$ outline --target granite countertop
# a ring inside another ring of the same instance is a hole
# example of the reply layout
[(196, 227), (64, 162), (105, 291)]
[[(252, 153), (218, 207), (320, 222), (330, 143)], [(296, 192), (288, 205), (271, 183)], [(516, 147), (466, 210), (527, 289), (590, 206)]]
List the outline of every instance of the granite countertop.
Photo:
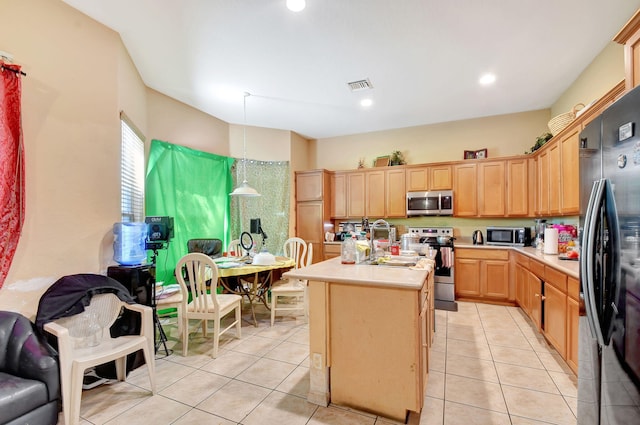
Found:
[(484, 245), (474, 245), (471, 243), (456, 243), (454, 247), (461, 248), (486, 249), (501, 249), (512, 250), (521, 253), (539, 261), (564, 273), (575, 278), (579, 279), (579, 274), (580, 268), (579, 261), (561, 260), (558, 255), (553, 255), (545, 254), (532, 247), (508, 246)]
[(384, 287), (390, 287), (406, 289), (420, 289), (428, 275), (429, 271), (422, 269), (415, 270), (408, 267), (396, 266), (383, 266), (360, 264), (341, 264), (341, 258), (337, 257), (302, 268), (290, 270), (283, 274), (283, 278), (293, 278), (307, 280), (344, 283), (356, 285), (370, 285)]

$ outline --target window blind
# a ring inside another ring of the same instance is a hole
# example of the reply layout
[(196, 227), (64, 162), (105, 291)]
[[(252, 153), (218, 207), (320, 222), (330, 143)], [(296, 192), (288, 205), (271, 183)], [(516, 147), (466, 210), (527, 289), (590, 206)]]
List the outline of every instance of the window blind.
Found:
[(121, 145), (121, 218), (122, 222), (144, 222), (144, 143), (142, 138), (123, 113), (121, 113), (122, 144)]

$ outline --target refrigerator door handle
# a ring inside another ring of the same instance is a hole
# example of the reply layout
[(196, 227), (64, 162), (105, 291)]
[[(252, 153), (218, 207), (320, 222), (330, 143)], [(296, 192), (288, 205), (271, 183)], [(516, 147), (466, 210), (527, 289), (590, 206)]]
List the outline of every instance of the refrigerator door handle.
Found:
[[(587, 208), (585, 214), (580, 260), (580, 273), (582, 284), (582, 299), (584, 307), (584, 311), (588, 312), (590, 303), (589, 288), (591, 284), (589, 280), (589, 275), (587, 263), (588, 253), (591, 252), (591, 245), (592, 241), (588, 232), (590, 224), (596, 196), (599, 184), (597, 179), (593, 184), (590, 195)], [(596, 339), (596, 335), (595, 331), (596, 325), (590, 314), (586, 314), (587, 323), (589, 324), (588, 328), (592, 338)]]
[(604, 340), (595, 303), (594, 274), (594, 265), (593, 263), (595, 251), (595, 239), (597, 230), (596, 225), (598, 221), (596, 217), (600, 210), (604, 201), (606, 183), (605, 179), (601, 179), (594, 184), (589, 204), (588, 214), (589, 218), (585, 225), (587, 245), (586, 251), (583, 253), (585, 261), (583, 263), (586, 269), (584, 290), (585, 300), (585, 304), (588, 319), (599, 345), (604, 345)]

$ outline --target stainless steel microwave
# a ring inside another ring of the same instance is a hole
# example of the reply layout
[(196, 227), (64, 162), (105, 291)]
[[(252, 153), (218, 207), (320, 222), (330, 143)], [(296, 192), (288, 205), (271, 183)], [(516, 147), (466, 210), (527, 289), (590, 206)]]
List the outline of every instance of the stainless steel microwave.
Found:
[(531, 232), (529, 227), (487, 227), (486, 232), (486, 244), (491, 245), (525, 246), (531, 245)]
[(413, 191), (407, 193), (406, 199), (407, 207), (407, 216), (449, 215), (453, 215), (453, 191), (419, 191), (421, 192)]

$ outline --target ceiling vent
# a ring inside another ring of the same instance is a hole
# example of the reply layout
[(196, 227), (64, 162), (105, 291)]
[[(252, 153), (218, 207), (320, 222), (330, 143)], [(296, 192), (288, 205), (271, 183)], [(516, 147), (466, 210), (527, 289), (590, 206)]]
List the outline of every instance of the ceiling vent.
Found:
[(362, 79), (364, 80), (359, 80), (347, 83), (351, 91), (357, 91), (369, 89), (372, 89), (373, 87), (369, 79)]

